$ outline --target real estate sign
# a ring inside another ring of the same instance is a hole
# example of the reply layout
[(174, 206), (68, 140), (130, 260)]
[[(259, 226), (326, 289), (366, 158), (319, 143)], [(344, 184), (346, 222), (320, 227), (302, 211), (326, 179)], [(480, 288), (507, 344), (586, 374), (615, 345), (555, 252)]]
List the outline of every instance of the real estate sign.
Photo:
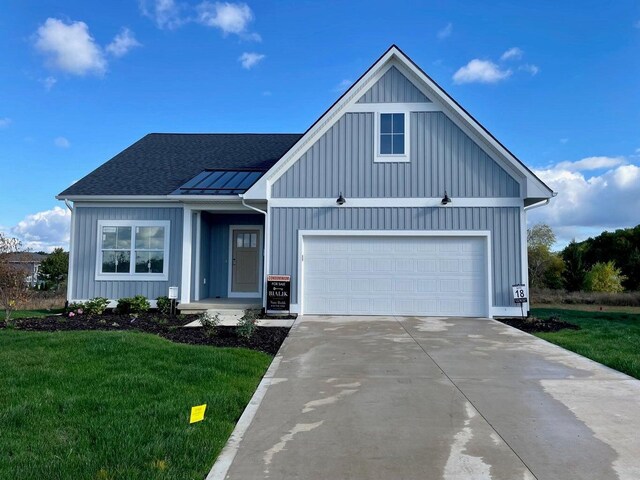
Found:
[(267, 275), (267, 305), (266, 307), (267, 313), (278, 313), (289, 312), (290, 308), (290, 275)]

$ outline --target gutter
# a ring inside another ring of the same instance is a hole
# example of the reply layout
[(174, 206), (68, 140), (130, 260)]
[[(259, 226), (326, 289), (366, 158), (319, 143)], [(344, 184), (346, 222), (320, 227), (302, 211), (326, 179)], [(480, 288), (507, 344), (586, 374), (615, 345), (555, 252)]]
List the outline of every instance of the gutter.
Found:
[(258, 208), (247, 204), (244, 197), (244, 194), (240, 194), (238, 195), (242, 202), (242, 205), (247, 208), (255, 211), (267, 216), (267, 211), (264, 211)]
[(536, 208), (548, 205), (551, 199), (556, 197), (558, 193), (556, 192), (552, 192), (552, 197), (528, 206), (524, 207), (525, 212), (526, 211), (531, 210)]
[(73, 212), (73, 206), (72, 206), (67, 198), (63, 198), (65, 199), (62, 199), (69, 210), (71, 212)]

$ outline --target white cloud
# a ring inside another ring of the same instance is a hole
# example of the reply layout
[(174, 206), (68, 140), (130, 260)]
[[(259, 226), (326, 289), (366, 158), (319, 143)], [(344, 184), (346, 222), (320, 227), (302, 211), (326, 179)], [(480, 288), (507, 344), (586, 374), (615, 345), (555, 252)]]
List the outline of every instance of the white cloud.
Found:
[(602, 169), (608, 169), (622, 165), (627, 163), (626, 159), (622, 157), (592, 156), (594, 157), (589, 157), (573, 162), (567, 161), (561, 162), (555, 165), (554, 169), (566, 170), (571, 172), (582, 171), (588, 171)]
[(524, 64), (520, 66), (519, 65), (518, 69), (525, 72), (529, 73), (533, 76), (537, 75), (538, 74), (540, 70), (538, 66), (533, 64)]
[(450, 37), (453, 31), (453, 25), (450, 21), (448, 24), (437, 32), (437, 38), (441, 40)]
[(67, 23), (61, 20), (49, 17), (37, 30), (35, 44), (36, 48), (45, 55), (49, 66), (72, 74), (83, 75), (90, 73), (101, 75), (106, 71), (107, 63), (102, 51), (90, 34), (88, 26), (82, 21)]
[(122, 57), (130, 50), (136, 47), (140, 47), (141, 45), (137, 40), (129, 28), (123, 27), (120, 33), (115, 36), (112, 42), (105, 47), (105, 50), (112, 55), (116, 57)]
[(142, 14), (152, 19), (160, 29), (174, 29), (179, 27), (188, 21), (187, 19), (182, 17), (182, 7), (173, 0), (139, 0), (139, 4)]
[(4, 117), (0, 118), (0, 128), (7, 128), (12, 122), (13, 121), (9, 118), (7, 117)]
[(57, 82), (56, 78), (52, 76), (47, 76), (46, 78), (38, 80), (44, 85), (46, 91), (50, 91)]
[[(620, 228), (634, 226), (638, 223), (637, 213), (640, 209), (640, 166), (627, 163), (623, 157), (590, 157), (574, 162), (562, 162), (549, 168), (534, 172), (554, 190), (558, 192), (557, 197), (553, 198), (548, 206), (534, 209), (529, 214), (529, 223), (546, 222), (559, 234), (561, 244), (575, 237), (585, 238), (585, 232), (600, 231), (605, 228)], [(589, 176), (583, 171), (606, 169), (602, 174)]]
[(458, 84), (473, 83), (495, 83), (505, 79), (511, 76), (512, 72), (510, 69), (502, 70), (499, 66), (492, 62), (487, 60), (473, 59), (466, 65), (457, 70), (453, 76), (454, 83)]
[(205, 0), (196, 7), (197, 13), (197, 21), (203, 25), (220, 29), (225, 37), (230, 34), (235, 34), (247, 40), (261, 41), (261, 37), (256, 33), (252, 33), (248, 32), (248, 27), (254, 18), (253, 12), (247, 4), (243, 3), (218, 2), (212, 3)]
[(511, 60), (516, 60), (522, 58), (524, 51), (517, 47), (512, 47), (506, 51), (501, 55), (500, 60), (504, 61)]
[(39, 212), (27, 216), (15, 226), (9, 229), (10, 234), (20, 239), (25, 247), (35, 251), (52, 251), (54, 248), (61, 247), (68, 251), (69, 243), (70, 221), (71, 213), (68, 209), (55, 206), (53, 209)]
[(63, 148), (69, 148), (71, 145), (70, 141), (66, 138), (61, 136), (54, 139), (54, 144), (56, 147)]
[(238, 59), (241, 63), (243, 68), (250, 69), (254, 67), (254, 66), (265, 58), (265, 55), (252, 52), (244, 52)]
[(352, 84), (353, 83), (351, 80), (347, 79), (343, 79), (334, 87), (333, 91), (336, 92), (342, 92), (349, 88)]

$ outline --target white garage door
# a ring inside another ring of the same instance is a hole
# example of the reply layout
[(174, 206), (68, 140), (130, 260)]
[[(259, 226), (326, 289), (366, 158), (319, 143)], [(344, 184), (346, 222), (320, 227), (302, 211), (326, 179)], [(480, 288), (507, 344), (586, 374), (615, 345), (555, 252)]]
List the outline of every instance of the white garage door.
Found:
[(458, 316), (486, 316), (488, 307), (486, 245), (485, 237), (395, 236), (305, 236), (303, 240), (303, 313), (308, 314)]

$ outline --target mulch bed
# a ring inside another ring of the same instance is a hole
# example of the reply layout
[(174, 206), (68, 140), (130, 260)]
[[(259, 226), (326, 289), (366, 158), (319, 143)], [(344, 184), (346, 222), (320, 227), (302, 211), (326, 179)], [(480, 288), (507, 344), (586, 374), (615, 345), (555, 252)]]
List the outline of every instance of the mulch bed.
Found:
[(547, 332), (555, 332), (564, 329), (580, 330), (580, 326), (571, 323), (565, 322), (555, 318), (543, 319), (535, 317), (531, 317), (523, 319), (520, 317), (515, 317), (513, 318), (496, 318), (496, 320), (528, 333)]
[[(203, 328), (195, 327), (182, 328), (183, 326), (197, 319), (197, 315), (167, 316), (153, 312), (136, 315), (124, 315), (112, 313), (106, 313), (102, 315), (80, 315), (70, 318), (58, 315), (41, 318), (17, 319), (15, 323), (15, 330), (54, 332), (59, 331), (84, 330), (134, 330), (158, 335), (175, 342), (196, 345), (207, 345), (219, 347), (241, 347), (256, 350), (275, 355), (291, 329), (287, 327), (257, 327), (253, 336), (247, 339), (237, 335), (235, 326), (216, 326), (214, 335), (208, 335)], [(0, 329), (6, 328), (5, 323), (0, 321)]]

